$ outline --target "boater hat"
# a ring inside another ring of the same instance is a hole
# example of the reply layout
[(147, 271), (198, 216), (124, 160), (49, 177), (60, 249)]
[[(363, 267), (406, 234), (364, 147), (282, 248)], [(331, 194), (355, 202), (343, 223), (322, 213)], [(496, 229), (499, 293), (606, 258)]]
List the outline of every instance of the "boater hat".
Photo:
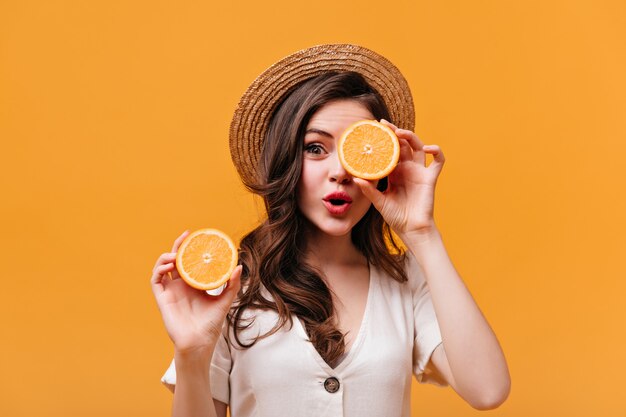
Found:
[(407, 82), (401, 73), (390, 61), (373, 51), (360, 46), (348, 44), (328, 44), (316, 46), (296, 52), (278, 61), (262, 73), (248, 88), (240, 100), (231, 122), (229, 138), (231, 157), (244, 183), (255, 182), (257, 166), (270, 119), (278, 104), (300, 83), (319, 74), (332, 71), (341, 72), (353, 71), (362, 75), (365, 79), (382, 97), (388, 109), (392, 121), (400, 128), (414, 130), (415, 117), (412, 96)]

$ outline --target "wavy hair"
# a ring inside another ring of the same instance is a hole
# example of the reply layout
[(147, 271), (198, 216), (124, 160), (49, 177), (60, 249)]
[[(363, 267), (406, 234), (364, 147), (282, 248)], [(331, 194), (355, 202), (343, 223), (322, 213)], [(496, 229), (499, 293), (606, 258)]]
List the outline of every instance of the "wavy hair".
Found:
[[(390, 119), (386, 105), (378, 93), (356, 72), (328, 72), (306, 80), (293, 89), (274, 111), (267, 130), (256, 181), (243, 184), (250, 190), (263, 198), (267, 215), (265, 220), (241, 240), (239, 257), (242, 265), (242, 289), (228, 316), (229, 325), (233, 327), (235, 340), (243, 348), (250, 348), (260, 339), (270, 336), (288, 323), (292, 327), (294, 314), (302, 321), (310, 341), (325, 361), (332, 367), (345, 351), (344, 335), (337, 327), (336, 317), (330, 291), (318, 271), (304, 260), (306, 244), (304, 231), (308, 221), (298, 209), (296, 195), (302, 167), (304, 134), (309, 121), (316, 111), (333, 100), (352, 99), (364, 105), (376, 119)], [(404, 254), (381, 215), (372, 205), (361, 220), (351, 230), (352, 242), (371, 264), (382, 269), (399, 282), (407, 281), (407, 277), (403, 268)], [(241, 339), (241, 332), (252, 324), (253, 320), (245, 318), (244, 313), (248, 309), (274, 310), (278, 316), (277, 324), (265, 334), (259, 335), (247, 343)], [(384, 191), (388, 182), (384, 179), (379, 181), (378, 188)]]

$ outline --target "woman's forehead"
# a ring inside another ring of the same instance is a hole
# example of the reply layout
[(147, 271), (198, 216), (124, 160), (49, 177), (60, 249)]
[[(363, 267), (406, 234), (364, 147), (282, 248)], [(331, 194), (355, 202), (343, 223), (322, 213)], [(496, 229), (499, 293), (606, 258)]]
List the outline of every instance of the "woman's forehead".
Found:
[(328, 103), (323, 106), (317, 111), (312, 116), (307, 127), (317, 127), (318, 124), (331, 124), (354, 119), (354, 121), (366, 119), (373, 119), (374, 117), (367, 107), (357, 100), (346, 99), (344, 100), (336, 100)]

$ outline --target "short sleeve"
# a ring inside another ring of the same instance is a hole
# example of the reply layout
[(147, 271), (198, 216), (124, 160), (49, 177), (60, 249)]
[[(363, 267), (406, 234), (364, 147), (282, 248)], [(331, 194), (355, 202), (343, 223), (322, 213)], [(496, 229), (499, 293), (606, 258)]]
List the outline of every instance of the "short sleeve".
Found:
[(444, 385), (439, 381), (432, 379), (425, 373), (425, 369), (436, 347), (443, 342), (432, 302), (428, 285), (422, 268), (411, 253), (407, 251), (407, 272), (412, 294), (414, 321), (413, 367), (413, 372), (418, 382), (423, 383), (431, 383), (435, 385)]
[[(230, 347), (226, 337), (224, 334), (227, 330), (227, 324), (225, 324), (225, 329), (216, 346), (210, 366), (210, 370), (211, 390), (213, 398), (226, 404), (229, 404), (230, 388), (229, 379), (232, 362), (231, 358)], [(176, 373), (175, 362), (174, 359), (161, 379), (161, 382), (169, 389), (174, 392), (176, 381)]]

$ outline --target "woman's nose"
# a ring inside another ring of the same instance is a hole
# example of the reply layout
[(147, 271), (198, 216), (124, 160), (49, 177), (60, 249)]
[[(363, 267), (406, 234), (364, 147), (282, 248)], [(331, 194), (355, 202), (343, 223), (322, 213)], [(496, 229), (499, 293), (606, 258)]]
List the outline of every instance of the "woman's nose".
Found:
[(338, 155), (335, 151), (329, 159), (332, 159), (331, 166), (329, 172), (329, 179), (333, 182), (337, 182), (340, 184), (344, 184), (348, 183), (352, 180), (352, 176), (348, 173), (340, 162)]

